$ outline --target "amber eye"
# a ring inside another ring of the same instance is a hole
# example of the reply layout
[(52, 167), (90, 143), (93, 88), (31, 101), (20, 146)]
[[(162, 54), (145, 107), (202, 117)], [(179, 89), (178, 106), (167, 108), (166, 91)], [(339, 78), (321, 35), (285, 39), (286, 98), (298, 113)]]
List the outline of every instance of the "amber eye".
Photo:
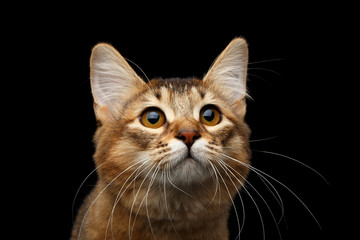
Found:
[(141, 123), (145, 126), (149, 128), (157, 128), (161, 127), (164, 123), (165, 122), (165, 118), (164, 114), (160, 109), (154, 108), (148, 108), (141, 116)]
[(200, 121), (206, 125), (211, 126), (213, 126), (219, 123), (221, 119), (221, 116), (218, 110), (213, 106), (209, 105), (202, 108), (202, 109), (200, 112)]

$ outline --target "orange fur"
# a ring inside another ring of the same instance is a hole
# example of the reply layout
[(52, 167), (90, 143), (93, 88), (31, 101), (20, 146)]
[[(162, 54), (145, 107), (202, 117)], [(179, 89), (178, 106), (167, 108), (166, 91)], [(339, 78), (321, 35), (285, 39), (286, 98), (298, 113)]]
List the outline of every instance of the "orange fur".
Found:
[[(248, 141), (250, 131), (244, 120), (246, 106), (244, 97), (245, 89), (240, 89), (237, 93), (223, 85), (216, 87), (216, 80), (231, 64), (226, 60), (229, 51), (232, 60), (238, 57), (246, 58), (243, 62), (247, 62), (247, 51), (243, 51), (245, 40), (235, 39), (220, 56), (204, 79), (155, 79), (146, 84), (139, 81), (125, 61), (111, 46), (102, 44), (94, 48), (91, 63), (92, 69), (91, 77), (95, 102), (94, 109), (100, 123), (94, 138), (96, 149), (94, 156), (99, 178), (95, 187), (85, 200), (79, 211), (72, 233), (71, 240), (130, 239), (135, 240), (144, 239), (170, 240), (179, 239), (187, 240), (204, 239), (228, 240), (227, 220), (233, 197), (244, 184), (249, 171), (250, 151)], [(156, 129), (147, 128), (141, 124), (140, 115), (149, 107), (156, 107), (165, 113), (166, 121), (164, 125)], [(219, 124), (210, 127), (201, 123), (199, 116), (201, 108), (210, 104), (216, 106), (221, 112), (222, 118)], [(197, 131), (201, 137), (188, 149), (176, 135), (183, 130)], [(121, 85), (125, 80), (127, 91), (112, 92), (110, 86)], [(105, 87), (98, 76), (107, 78)], [(179, 157), (185, 150), (190, 157)], [(246, 79), (236, 79), (243, 82), (238, 86), (245, 86)], [(111, 69), (112, 74), (103, 73), (107, 69)], [(106, 54), (111, 55), (110, 60), (106, 60)], [(221, 62), (226, 62), (226, 66), (221, 66)], [(235, 75), (228, 81), (234, 81)], [(241, 69), (242, 75), (247, 70)], [(101, 55), (101, 61), (96, 58)], [(230, 72), (236, 67), (232, 66)]]

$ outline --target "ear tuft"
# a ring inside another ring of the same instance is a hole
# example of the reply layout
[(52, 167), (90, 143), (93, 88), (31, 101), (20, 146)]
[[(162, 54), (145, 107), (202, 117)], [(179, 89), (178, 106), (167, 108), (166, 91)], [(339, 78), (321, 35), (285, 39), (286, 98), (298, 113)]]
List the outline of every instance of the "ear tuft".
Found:
[(231, 103), (235, 102), (234, 101), (243, 99), (246, 95), (246, 83), (247, 73), (248, 53), (248, 49), (247, 44), (245, 40), (241, 38), (234, 38), (217, 58), (206, 75), (203, 80), (208, 83), (212, 86), (220, 90), (224, 95), (228, 97)]
[(114, 47), (108, 44), (100, 43), (95, 46), (92, 50), (92, 54), (90, 60), (90, 72), (91, 86), (95, 104), (95, 110), (100, 109), (105, 105), (106, 105), (107, 112), (113, 113), (117, 106), (122, 103), (136, 91), (147, 85), (143, 81)]

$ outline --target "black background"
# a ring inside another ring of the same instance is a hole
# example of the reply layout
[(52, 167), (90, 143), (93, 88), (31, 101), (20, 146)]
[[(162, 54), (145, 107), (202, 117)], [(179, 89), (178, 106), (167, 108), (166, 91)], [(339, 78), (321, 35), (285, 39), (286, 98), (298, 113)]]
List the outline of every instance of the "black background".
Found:
[[(281, 184), (270, 180), (281, 196), (284, 206), (285, 216), (279, 224), (282, 239), (327, 239), (334, 237), (345, 239), (349, 229), (347, 208), (350, 204), (349, 194), (345, 188), (350, 183), (340, 176), (347, 170), (341, 144), (344, 140), (341, 120), (346, 107), (340, 103), (341, 87), (347, 84), (339, 68), (344, 59), (342, 53), (346, 44), (346, 12), (333, 6), (294, 5), (264, 6), (248, 11), (246, 7), (226, 5), (208, 10), (187, 5), (157, 6), (158, 11), (131, 5), (110, 13), (111, 5), (95, 6), (92, 10), (53, 7), (41, 14), (28, 14), (4, 39), (11, 43), (4, 45), (4, 50), (10, 50), (10, 70), (18, 81), (11, 82), (22, 87), (17, 93), (22, 99), (21, 108), (12, 106), (5, 116), (16, 116), (14, 122), (16, 126), (11, 128), (12, 143), (17, 147), (11, 151), (14, 157), (15, 169), (22, 169), (17, 177), (21, 182), (11, 189), (21, 196), (12, 198), (17, 206), (10, 225), (23, 226), (27, 235), (48, 239), (67, 239), (70, 235), (73, 219), (82, 200), (96, 182), (96, 176), (90, 176), (73, 201), (81, 183), (94, 168), (92, 157), (94, 150), (92, 139), (96, 124), (93, 112), (89, 78), (89, 61), (91, 49), (98, 42), (111, 43), (125, 57), (136, 63), (150, 77), (182, 77), (193, 76), (202, 77), (216, 57), (234, 37), (244, 37), (249, 45), (248, 89), (253, 100), (248, 101), (247, 121), (252, 130), (253, 166), (267, 173), (280, 181), (293, 191), (307, 206), (321, 225), (321, 229), (301, 202)], [(242, 191), (246, 220), (240, 239), (263, 239), (263, 230), (257, 209), (246, 193)], [(262, 214), (266, 239), (281, 239), (276, 226), (266, 205), (255, 191), (248, 188)], [(262, 195), (278, 220), (282, 214), (279, 204), (253, 172), (248, 179)], [(308, 165), (320, 173), (327, 179), (327, 183), (313, 171), (289, 159), (259, 151), (269, 151), (289, 156)], [(232, 240), (237, 234), (236, 218), (233, 211), (229, 223)], [(235, 202), (241, 216), (241, 203), (238, 197)], [(14, 235), (23, 233), (15, 230)], [(140, 75), (139, 69), (132, 65)], [(15, 67), (20, 63), (22, 68)]]

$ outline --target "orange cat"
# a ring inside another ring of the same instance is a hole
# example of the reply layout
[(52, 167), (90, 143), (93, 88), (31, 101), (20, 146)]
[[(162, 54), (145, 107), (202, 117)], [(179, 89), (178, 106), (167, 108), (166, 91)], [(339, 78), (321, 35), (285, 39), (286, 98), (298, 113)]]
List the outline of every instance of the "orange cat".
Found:
[(249, 171), (250, 151), (248, 141), (250, 131), (244, 120), (246, 109), (246, 81), (248, 54), (246, 41), (236, 37), (219, 56), (203, 79), (190, 78), (154, 79), (146, 83), (136, 74), (121, 55), (109, 44), (98, 44), (92, 49), (91, 64), (91, 83), (94, 100), (94, 110), (99, 123), (94, 139), (96, 150), (94, 158), (97, 167), (98, 181), (92, 192), (88, 195), (79, 211), (72, 233), (71, 240), (102, 240), (106, 239), (125, 240), (145, 240), (149, 239), (166, 240), (182, 239), (187, 240), (228, 240), (227, 220), (234, 197), (244, 184)]

